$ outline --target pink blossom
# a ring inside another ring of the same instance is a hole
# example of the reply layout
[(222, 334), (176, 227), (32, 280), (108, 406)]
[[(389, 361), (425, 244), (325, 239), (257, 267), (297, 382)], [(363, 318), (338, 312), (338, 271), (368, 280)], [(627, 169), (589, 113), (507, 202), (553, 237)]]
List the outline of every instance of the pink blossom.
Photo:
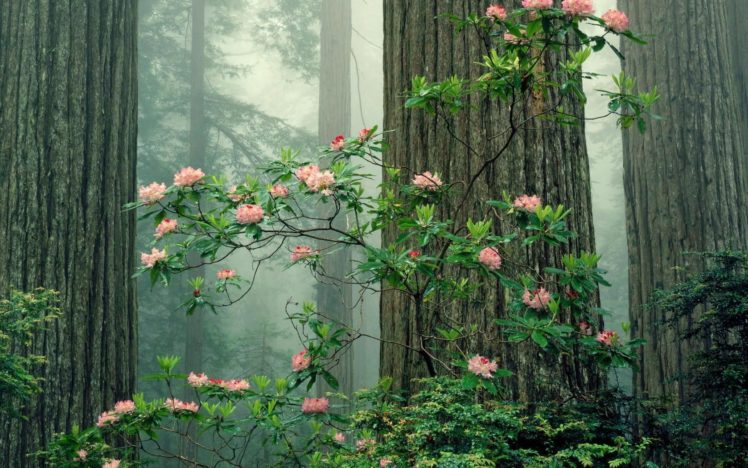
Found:
[(604, 330), (597, 334), (596, 341), (597, 341), (608, 346), (613, 346), (618, 343), (619, 339), (618, 334), (614, 331), (608, 330)]
[(289, 189), (285, 186), (281, 184), (275, 184), (277, 185), (273, 185), (269, 192), (273, 198), (282, 198), (287, 197), (289, 193)]
[(191, 371), (187, 378), (188, 384), (193, 387), (200, 387), (208, 385), (209, 379), (207, 375), (203, 373), (197, 374)]
[(200, 169), (195, 169), (191, 167), (186, 167), (177, 172), (174, 176), (174, 184), (178, 186), (192, 186), (205, 176), (204, 172)]
[(296, 246), (290, 255), (290, 261), (295, 262), (301, 260), (313, 255), (315, 253), (310, 246)]
[(356, 447), (358, 451), (363, 451), (367, 449), (368, 447), (373, 446), (376, 444), (376, 440), (369, 438), (364, 438), (356, 441)]
[(422, 255), (420, 250), (411, 250), (408, 254), (409, 257), (413, 259), (415, 259)]
[(326, 398), (311, 398), (308, 397), (304, 399), (301, 409), (304, 414), (324, 413), (327, 412), (329, 408), (329, 400)]
[(588, 336), (592, 335), (593, 331), (591, 326), (588, 322), (584, 321), (580, 321), (578, 325), (579, 328), (581, 333)]
[(330, 146), (331, 150), (336, 151), (341, 151), (345, 146), (345, 137), (342, 135), (337, 135), (331, 142)]
[(360, 130), (358, 134), (358, 138), (359, 142), (363, 143), (371, 137), (371, 133), (372, 133), (370, 128), (364, 128)]
[(310, 174), (309, 176), (305, 181), (306, 185), (311, 191), (316, 192), (327, 189), (332, 186), (335, 182), (334, 174), (331, 171), (327, 170), (323, 172), (319, 171)]
[(486, 378), (492, 378), (492, 373), (497, 370), (498, 365), (495, 361), (491, 361), (487, 358), (479, 355), (476, 355), (468, 361), (468, 370), (476, 375)]
[(236, 219), (239, 224), (255, 224), (261, 222), (263, 218), (264, 212), (261, 206), (253, 204), (244, 204), (237, 207), (236, 214)]
[(116, 402), (114, 406), (113, 413), (118, 414), (124, 414), (133, 412), (136, 408), (135, 403), (131, 400), (120, 401)]
[(184, 402), (180, 400), (172, 398), (168, 398), (165, 402), (165, 406), (175, 412), (177, 411), (196, 412), (199, 410), (197, 403), (193, 402)]
[(620, 11), (616, 9), (611, 9), (601, 16), (601, 18), (610, 29), (616, 32), (623, 32), (627, 30), (629, 26), (629, 19), (625, 13)]
[(594, 13), (594, 8), (591, 0), (562, 0), (562, 8), (567, 15), (576, 16), (588, 15)]
[(141, 253), (141, 263), (148, 268), (152, 268), (157, 262), (162, 261), (166, 258), (166, 251), (152, 248), (151, 253)]
[(486, 16), (492, 20), (497, 19), (502, 20), (506, 19), (507, 15), (506, 9), (502, 6), (497, 4), (492, 4), (487, 8), (486, 12)]
[(300, 181), (305, 183), (309, 177), (313, 174), (317, 173), (321, 169), (316, 165), (307, 165), (299, 168), (295, 171), (295, 175)]
[(250, 387), (249, 383), (245, 380), (241, 379), (224, 380), (220, 379), (209, 379), (209, 383), (220, 387), (228, 391), (232, 392), (236, 392), (248, 390)]
[(119, 468), (120, 464), (120, 460), (114, 459), (110, 459), (102, 465), (102, 468)]
[(392, 460), (391, 460), (387, 458), (381, 458), (379, 464), (380, 468), (388, 467), (389, 466), (393, 463)]
[(86, 460), (88, 453), (85, 449), (81, 449), (76, 452), (76, 454), (79, 456), (73, 461), (82, 461)]
[(309, 367), (311, 363), (311, 358), (306, 356), (307, 350), (303, 350), (298, 353), (292, 356), (291, 361), (292, 368), (294, 372), (299, 372)]
[[(525, 44), (529, 42), (528, 40), (520, 37), (518, 37), (506, 31), (503, 35), (503, 39), (507, 42), (518, 45)], [(522, 32), (525, 33), (524, 29)]]
[(496, 248), (490, 247), (486, 247), (480, 251), (478, 258), (479, 262), (486, 266), (490, 270), (496, 270), (501, 266), (502, 260)]
[(519, 196), (514, 200), (513, 205), (516, 208), (522, 209), (528, 211), (534, 212), (541, 204), (541, 199), (534, 195), (530, 196), (525, 194)]
[(244, 200), (245, 196), (241, 194), (237, 194), (237, 187), (238, 186), (234, 185), (228, 190), (227, 195), (227, 197), (231, 200), (236, 203), (240, 202)]
[(553, 0), (523, 0), (522, 5), (524, 8), (543, 9), (553, 8)]
[(225, 280), (233, 278), (237, 275), (236, 274), (235, 270), (229, 269), (220, 269), (216, 274), (217, 279), (221, 280)]
[(525, 289), (523, 296), (523, 300), (524, 304), (533, 309), (540, 310), (544, 308), (550, 301), (552, 297), (548, 291), (541, 287), (531, 292), (529, 290)]
[(105, 411), (99, 416), (96, 425), (101, 428), (107, 425), (112, 424), (118, 421), (119, 417), (118, 415), (111, 411), (107, 412)]
[(344, 443), (346, 439), (345, 435), (341, 432), (336, 432), (333, 438), (334, 438), (335, 441), (339, 443)]
[(166, 234), (172, 232), (176, 230), (178, 226), (177, 220), (165, 218), (160, 222), (156, 228), (155, 233), (155, 238), (161, 238)]
[(139, 186), (139, 198), (141, 202), (148, 204), (153, 204), (158, 201), (164, 198), (167, 187), (162, 183), (158, 183), (154, 182), (146, 186)]
[(429, 171), (424, 171), (423, 173), (415, 175), (412, 181), (412, 184), (422, 189), (427, 190), (434, 191), (438, 189), (443, 183), (438, 174), (433, 174)]

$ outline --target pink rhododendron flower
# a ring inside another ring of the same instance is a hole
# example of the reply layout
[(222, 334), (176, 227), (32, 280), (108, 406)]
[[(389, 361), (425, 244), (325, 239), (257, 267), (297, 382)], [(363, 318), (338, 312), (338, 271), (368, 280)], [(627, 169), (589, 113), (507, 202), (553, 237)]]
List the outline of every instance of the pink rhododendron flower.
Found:
[(586, 15), (594, 13), (594, 8), (591, 0), (562, 0), (562, 8), (567, 15), (575, 16), (579, 16)]
[(228, 391), (233, 392), (248, 390), (250, 387), (249, 383), (245, 380), (241, 379), (224, 380), (220, 379), (209, 379), (210, 384), (218, 386)]
[(330, 148), (334, 151), (341, 151), (345, 146), (345, 137), (342, 135), (338, 135), (331, 141)]
[(438, 174), (432, 174), (429, 170), (422, 173), (415, 175), (412, 181), (412, 184), (422, 189), (427, 190), (434, 191), (438, 189), (443, 183)]
[(480, 251), (478, 258), (479, 262), (485, 266), (490, 270), (496, 270), (501, 266), (502, 260), (496, 248), (490, 247), (486, 247)]
[(314, 254), (312, 248), (308, 246), (296, 246), (290, 255), (290, 259), (293, 263), (308, 257)]
[(525, 289), (523, 296), (523, 300), (524, 304), (533, 309), (539, 310), (544, 308), (550, 301), (552, 297), (548, 291), (541, 287), (531, 292), (529, 290)]
[(307, 350), (302, 350), (302, 351), (292, 356), (291, 361), (292, 368), (294, 372), (299, 372), (309, 367), (311, 363), (311, 358), (306, 356)]
[(201, 387), (209, 384), (209, 379), (207, 375), (203, 373), (199, 374), (195, 374), (194, 372), (190, 372), (187, 378), (188, 384), (193, 387)]
[(167, 189), (163, 183), (158, 183), (154, 182), (146, 186), (139, 186), (139, 198), (141, 202), (148, 204), (153, 204), (163, 198)]
[(491, 374), (497, 370), (498, 364), (494, 361), (492, 361), (485, 357), (478, 355), (476, 355), (468, 361), (468, 370), (476, 375), (486, 378), (492, 378), (493, 374)]
[(217, 279), (221, 280), (225, 280), (233, 278), (237, 275), (236, 274), (235, 270), (229, 269), (220, 269), (216, 274)]
[(592, 335), (593, 331), (591, 326), (588, 322), (584, 321), (580, 321), (578, 325), (579, 328), (581, 333), (588, 336)]
[(161, 238), (166, 234), (172, 232), (176, 230), (178, 226), (177, 220), (165, 218), (160, 222), (156, 228), (155, 233), (155, 238)]
[(111, 459), (102, 465), (102, 468), (119, 468), (120, 464), (120, 460), (115, 459)]
[(287, 197), (289, 193), (289, 189), (285, 186), (281, 184), (275, 184), (277, 185), (273, 185), (269, 192), (272, 197), (277, 198), (282, 198)]
[(380, 461), (379, 466), (380, 464), (380, 468), (388, 467), (389, 466), (393, 463), (392, 460), (391, 460), (387, 458), (381, 458)]
[(629, 26), (629, 19), (625, 13), (620, 11), (616, 9), (611, 9), (601, 16), (601, 18), (610, 29), (616, 32), (623, 32), (627, 30)]
[(492, 19), (497, 19), (502, 20), (506, 19), (507, 15), (506, 9), (502, 6), (497, 4), (491, 4), (486, 10), (486, 16)]
[(524, 8), (543, 9), (553, 8), (553, 0), (523, 0), (522, 5)]
[(413, 259), (417, 258), (421, 255), (421, 251), (419, 250), (411, 250), (408, 254), (409, 257)]
[(261, 222), (263, 218), (264, 212), (260, 205), (250, 204), (244, 204), (237, 207), (236, 214), (236, 219), (238, 223), (243, 224), (255, 224)]
[(328, 411), (329, 407), (329, 400), (326, 398), (312, 398), (306, 397), (303, 402), (301, 409), (303, 413), (309, 414), (320, 413), (324, 413)]
[(191, 167), (186, 167), (177, 172), (174, 176), (174, 184), (178, 186), (192, 186), (205, 176), (204, 172), (200, 169), (195, 169)]
[(113, 413), (118, 414), (124, 414), (133, 412), (136, 408), (135, 403), (131, 400), (120, 401), (116, 402), (114, 406)]
[[(309, 176), (305, 181), (308, 188), (314, 192), (323, 191), (323, 192), (334, 184), (335, 182), (334, 174), (331, 171), (327, 170), (323, 172), (319, 171), (311, 174)], [(329, 195), (329, 192), (324, 194)]]
[(516, 208), (522, 209), (533, 212), (541, 205), (541, 199), (534, 195), (530, 196), (524, 194), (519, 196), (514, 200), (513, 205)]
[(604, 330), (597, 334), (596, 341), (597, 341), (608, 346), (613, 346), (618, 343), (619, 339), (618, 334), (614, 331), (608, 330)]
[(178, 411), (197, 412), (199, 408), (196, 402), (184, 402), (180, 400), (172, 398), (168, 398), (165, 402), (165, 406), (175, 412)]
[(99, 416), (96, 425), (101, 428), (109, 424), (112, 424), (118, 421), (119, 418), (118, 415), (110, 411), (106, 412), (106, 411)]
[[(507, 42), (518, 45), (525, 44), (529, 42), (529, 40), (519, 37), (516, 36), (506, 31), (503, 35), (503, 39)], [(524, 29), (522, 32), (525, 33)]]
[(245, 196), (241, 194), (237, 194), (237, 187), (238, 186), (234, 185), (228, 190), (227, 195), (227, 197), (231, 200), (236, 203), (240, 202), (244, 200)]
[(336, 432), (333, 438), (334, 438), (335, 441), (339, 443), (344, 443), (346, 439), (345, 435), (341, 432)]
[(81, 449), (76, 452), (76, 454), (79, 456), (73, 461), (82, 461), (86, 460), (88, 453), (85, 449)]
[(356, 441), (356, 446), (357, 450), (362, 451), (367, 449), (368, 447), (373, 446), (376, 444), (376, 440), (369, 438), (364, 438)]
[(152, 268), (157, 262), (162, 261), (166, 258), (166, 251), (152, 248), (151, 253), (141, 253), (141, 263), (148, 268)]
[(296, 178), (305, 183), (311, 175), (319, 172), (319, 167), (316, 165), (308, 165), (298, 168), (295, 172)]
[(364, 128), (360, 130), (358, 134), (358, 138), (359, 142), (363, 143), (370, 138), (371, 134), (372, 133), (370, 128)]

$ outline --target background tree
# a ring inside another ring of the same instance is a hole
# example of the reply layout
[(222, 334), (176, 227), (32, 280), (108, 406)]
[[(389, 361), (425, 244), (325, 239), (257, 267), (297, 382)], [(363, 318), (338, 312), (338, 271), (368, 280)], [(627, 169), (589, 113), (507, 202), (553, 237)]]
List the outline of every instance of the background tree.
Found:
[[(473, 79), (484, 73), (478, 63), (486, 52), (480, 38), (469, 31), (458, 32), (452, 24), (439, 15), (467, 16), (472, 13), (483, 15), (489, 2), (463, 0), (452, 2), (426, 2), (403, 0), (387, 0), (384, 4), (384, 61), (385, 79), (384, 128), (393, 131), (384, 159), (386, 164), (409, 169), (406, 175), (427, 170), (441, 174), (445, 180), (464, 180), (482, 164), (465, 146), (450, 136), (450, 131), (469, 146), (478, 147), (488, 137), (509, 126), (505, 109), (471, 98), (468, 110), (455, 116), (443, 117), (405, 109), (403, 95), (414, 75), (424, 75), (428, 80), (445, 79), (453, 75)], [(515, 138), (504, 157), (480, 176), (456, 223), (464, 222), (481, 200), (500, 197), (503, 189), (515, 195), (523, 193), (536, 194), (549, 204), (562, 203), (573, 210), (569, 226), (580, 236), (569, 244), (567, 252), (594, 251), (594, 236), (591, 212), (590, 177), (583, 124), (576, 127), (561, 126), (553, 122), (536, 121), (530, 128), (522, 130)], [(427, 376), (427, 370), (420, 356), (412, 350), (393, 343), (405, 343), (419, 346), (416, 318), (406, 298), (398, 294), (383, 292), (381, 302), (381, 375), (394, 377), (397, 387), (410, 388), (410, 379)], [(510, 390), (515, 396), (525, 400), (555, 397), (564, 392), (559, 370), (562, 363), (527, 346), (507, 346), (501, 343), (499, 335), (476, 333), (465, 348), (483, 350), (489, 355), (500, 356), (499, 365), (515, 372), (518, 377)], [(427, 311), (418, 318), (426, 329), (420, 335), (436, 335), (435, 327), (443, 327), (450, 322), (450, 317), (459, 317), (459, 322), (474, 324), (480, 330), (488, 330), (495, 319), (506, 316), (506, 299), (498, 281), (496, 287), (481, 293), (482, 299), (459, 310)], [(533, 248), (515, 254), (536, 271), (541, 273), (544, 266), (560, 265), (560, 253)], [(560, 54), (548, 53), (538, 66), (552, 69), (568, 52)], [(599, 375), (585, 375), (584, 369), (578, 369), (578, 376), (592, 389), (599, 385)], [(573, 101), (565, 104), (564, 111), (576, 116), (583, 116), (583, 105)], [(542, 107), (544, 98), (551, 102), (558, 97), (555, 92), (546, 98), (535, 96), (531, 105)], [(497, 152), (503, 139), (493, 138), (485, 151)], [(398, 236), (397, 227), (391, 227), (384, 235), (384, 244)], [(507, 9), (520, 7), (520, 1), (505, 2)], [(505, 265), (509, 270), (518, 266)]]
[[(685, 372), (689, 355), (701, 348), (701, 339), (686, 340), (676, 339), (687, 331), (696, 315), (685, 315), (674, 327), (664, 327), (659, 309), (645, 307), (655, 289), (667, 288), (684, 279), (684, 274), (700, 271), (703, 267), (702, 257), (682, 255), (689, 251), (714, 251), (727, 248), (744, 249), (748, 244), (748, 179), (746, 155), (741, 138), (740, 115), (746, 114), (735, 95), (734, 66), (730, 47), (731, 33), (727, 2), (698, 0), (688, 10), (671, 8), (670, 3), (662, 0), (647, 2), (621, 0), (620, 7), (630, 13), (632, 25), (655, 36), (648, 47), (633, 47), (623, 44), (624, 72), (637, 77), (640, 88), (658, 87), (661, 97), (657, 112), (664, 117), (643, 134), (624, 133), (624, 182), (626, 198), (629, 261), (631, 334), (647, 340), (640, 357), (640, 370), (635, 374), (634, 391), (643, 398), (670, 395), (682, 400), (686, 392), (685, 381), (674, 382), (674, 378)], [(690, 32), (703, 31), (695, 38)]]
[(4, 165), (0, 180), (0, 295), (7, 295), (10, 289), (52, 288), (61, 292), (61, 318), (35, 338), (33, 353), (47, 356), (42, 394), (25, 410), (28, 420), (0, 420), (0, 466), (26, 466), (34, 464), (25, 455), (44, 447), (53, 432), (69, 431), (74, 424), (90, 425), (101, 410), (135, 390), (137, 355), (137, 319), (133, 273), (135, 229), (134, 215), (122, 211), (123, 204), (135, 198), (137, 107), (137, 14), (135, 2), (120, 0), (102, 2), (92, 0), (42, 3), (6, 2), (0, 10), (0, 66), (0, 157)]

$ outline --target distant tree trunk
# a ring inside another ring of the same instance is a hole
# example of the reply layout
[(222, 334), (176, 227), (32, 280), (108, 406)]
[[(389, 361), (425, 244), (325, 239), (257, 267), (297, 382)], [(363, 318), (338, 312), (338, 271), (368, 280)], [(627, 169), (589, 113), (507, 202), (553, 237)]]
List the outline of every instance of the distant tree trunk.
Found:
[[(463, 18), (472, 13), (482, 14), (489, 2), (470, 0), (446, 2), (430, 2), (407, 0), (385, 0), (384, 5), (384, 129), (395, 131), (387, 137), (388, 148), (384, 154), (385, 164), (418, 172), (426, 170), (439, 173), (448, 183), (464, 180), (477, 168), (478, 160), (449, 135), (443, 121), (423, 112), (404, 109), (403, 92), (409, 88), (413, 75), (425, 75), (428, 80), (445, 79), (453, 75), (475, 78), (483, 73), (477, 63), (485, 52), (479, 38), (469, 31), (458, 33), (449, 21), (437, 16), (450, 13)], [(469, 201), (470, 209), (464, 211), (457, 222), (464, 223), (468, 215), (474, 218), (482, 209), (481, 201), (499, 198), (503, 189), (517, 195), (522, 193), (537, 194), (547, 203), (561, 203), (574, 210), (569, 226), (580, 235), (566, 250), (573, 252), (594, 250), (589, 169), (584, 127), (561, 127), (554, 123), (537, 121), (517, 136), (508, 153), (480, 178)], [(561, 376), (562, 366), (572, 366), (571, 360), (560, 362), (531, 344), (503, 345), (497, 342), (497, 326), (493, 320), (506, 316), (505, 294), (497, 282), (496, 287), (480, 292), (480, 299), (457, 310), (439, 311), (464, 323), (473, 324), (489, 334), (473, 338), (466, 346), (468, 352), (499, 357), (500, 366), (514, 371), (516, 377), (509, 381), (513, 396), (525, 400), (564, 396), (568, 385)], [(435, 312), (426, 310), (416, 314), (407, 297), (387, 291), (381, 295), (380, 323), (382, 340), (380, 375), (393, 377), (396, 386), (413, 390), (411, 379), (427, 376), (428, 372), (419, 353), (393, 343), (420, 346), (418, 335), (433, 335), (435, 327), (442, 326)], [(460, 138), (479, 148), (488, 134), (495, 134), (508, 127), (506, 114), (497, 105), (471, 98), (470, 109), (450, 119), (451, 124)], [(561, 253), (544, 247), (514, 251), (514, 258), (541, 273), (544, 266), (559, 265)], [(573, 369), (579, 384), (584, 388), (596, 389), (601, 381), (600, 375), (587, 369)], [(583, 117), (583, 106), (575, 102), (564, 110)], [(550, 54), (543, 65), (547, 68), (554, 67), (562, 57)], [(385, 231), (384, 245), (398, 236), (395, 227)], [(504, 2), (506, 7), (518, 7), (520, 1)], [(498, 149), (499, 139), (495, 139), (488, 148)], [(495, 224), (496, 232), (502, 232), (502, 224)], [(409, 183), (404, 176), (400, 183)]]
[[(319, 103), (318, 136), (320, 145), (329, 145), (331, 140), (338, 134), (343, 134), (347, 137), (351, 129), (350, 63), (351, 49), (351, 0), (323, 0), (321, 9)], [(332, 279), (323, 281), (318, 288), (318, 309), (320, 313), (348, 326), (352, 326), (352, 290), (350, 285), (338, 284), (335, 280), (343, 280), (351, 270), (351, 258), (348, 249), (339, 249), (325, 256), (324, 265), (325, 275)], [(340, 383), (339, 391), (351, 395), (353, 391), (353, 348), (349, 348), (341, 355), (337, 366), (331, 371)], [(345, 228), (346, 224), (345, 216), (340, 216), (334, 221), (338, 228)], [(331, 389), (322, 381), (319, 386), (319, 391), (323, 393)], [(331, 245), (320, 245), (321, 250)]]
[(668, 288), (704, 266), (699, 258), (683, 255), (688, 252), (748, 247), (748, 185), (746, 153), (741, 140), (739, 119), (746, 111), (734, 94), (734, 71), (730, 48), (730, 20), (725, 1), (697, 0), (686, 8), (673, 8), (671, 2), (663, 0), (640, 1), (620, 0), (621, 9), (629, 13), (633, 28), (655, 37), (648, 46), (623, 45), (625, 72), (637, 78), (641, 90), (657, 85), (661, 98), (656, 110), (664, 119), (653, 123), (647, 133), (626, 132), (623, 138), (629, 261), (631, 334), (647, 340), (639, 362), (640, 370), (634, 376), (634, 393), (643, 397), (670, 395), (683, 399), (688, 392), (684, 382), (673, 382), (675, 377), (687, 370), (688, 357), (701, 348), (702, 343), (677, 338), (695, 317), (680, 322), (675, 330), (663, 326), (660, 311), (644, 307), (656, 288)]
[(738, 99), (738, 115), (741, 131), (743, 150), (748, 152), (748, 36), (748, 26), (746, 22), (748, 18), (748, 2), (744, 0), (728, 0), (728, 11), (727, 16), (729, 23), (729, 37), (731, 41), (732, 63), (734, 67), (734, 83), (736, 90), (736, 99)]
[(137, 320), (135, 286), (131, 276), (134, 270), (135, 214), (121, 211), (123, 204), (136, 199), (137, 67), (136, 1), (123, 0), (58, 1), (50, 2), (5, 1), (0, 10), (0, 158), (4, 167), (0, 172), (0, 295), (6, 296), (10, 288), (29, 290), (39, 286), (61, 291), (63, 317), (34, 339), (34, 353), (47, 355), (42, 393), (23, 411), (29, 420), (0, 420), (0, 467), (37, 465), (25, 455), (45, 447), (54, 432), (70, 431), (74, 425), (91, 426), (98, 414), (118, 400), (129, 397), (135, 389), (137, 346)]

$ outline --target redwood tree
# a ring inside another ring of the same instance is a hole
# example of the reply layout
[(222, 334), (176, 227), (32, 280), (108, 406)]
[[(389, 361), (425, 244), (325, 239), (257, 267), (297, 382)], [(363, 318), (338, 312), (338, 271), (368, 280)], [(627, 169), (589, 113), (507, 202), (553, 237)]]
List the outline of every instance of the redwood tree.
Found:
[(623, 47), (625, 72), (637, 77), (640, 88), (658, 87), (661, 97), (656, 111), (664, 117), (643, 134), (624, 133), (624, 183), (626, 198), (629, 262), (631, 335), (647, 339), (633, 387), (640, 396), (672, 395), (681, 400), (687, 393), (686, 384), (673, 380), (687, 368), (688, 357), (706, 343), (677, 339), (697, 317), (685, 317), (673, 329), (663, 325), (660, 311), (645, 306), (655, 289), (669, 287), (703, 267), (701, 257), (685, 255), (690, 251), (712, 251), (725, 248), (742, 249), (748, 247), (748, 161), (740, 134), (746, 127), (739, 122), (746, 114), (735, 92), (734, 72), (737, 68), (731, 53), (731, 20), (726, 1), (696, 0), (686, 9), (672, 8), (671, 2), (660, 0), (649, 1), (621, 0), (620, 7), (629, 12), (632, 24), (639, 30), (654, 35), (648, 47)]
[(52, 2), (4, 2), (0, 12), (0, 155), (4, 167), (0, 174), (0, 296), (12, 289), (52, 288), (61, 291), (62, 318), (34, 339), (33, 350), (48, 357), (43, 370), (43, 393), (24, 410), (28, 420), (0, 420), (0, 466), (26, 466), (36, 464), (25, 455), (43, 447), (53, 432), (70, 431), (74, 425), (92, 425), (96, 415), (115, 401), (130, 396), (135, 388), (137, 345), (137, 318), (133, 280), (135, 224), (134, 213), (121, 211), (124, 203), (135, 199), (137, 111), (137, 80), (136, 1), (61, 0)]
[[(459, 32), (442, 15), (453, 15), (463, 18), (470, 14), (484, 14), (488, 2), (461, 0), (450, 2), (428, 2), (408, 0), (385, 0), (384, 5), (384, 75), (385, 79), (384, 128), (392, 131), (384, 158), (386, 164), (405, 169), (401, 183), (408, 183), (407, 176), (426, 170), (439, 173), (445, 181), (467, 180), (484, 161), (449, 133), (451, 132), (479, 153), (496, 153), (504, 138), (493, 138), (509, 127), (506, 107), (472, 98), (468, 109), (454, 117), (434, 115), (405, 109), (403, 93), (415, 75), (423, 75), (429, 80), (443, 80), (453, 75), (474, 80), (484, 72), (478, 64), (486, 52), (480, 38), (470, 30)], [(430, 374), (418, 348), (438, 346), (436, 341), (421, 340), (421, 336), (436, 335), (436, 327), (444, 327), (452, 318), (476, 326), (482, 332), (474, 334), (465, 348), (489, 356), (499, 356), (499, 366), (515, 371), (513, 396), (526, 400), (562, 396), (566, 385), (561, 376), (560, 367), (569, 364), (550, 358), (531, 345), (507, 345), (501, 342), (502, 336), (481, 333), (494, 328), (494, 320), (506, 316), (506, 296), (498, 282), (491, 290), (481, 291), (474, 303), (459, 310), (433, 310), (415, 313), (405, 297), (385, 291), (381, 297), (381, 375), (393, 377), (397, 387), (412, 389), (411, 379)], [(583, 123), (573, 128), (546, 121), (536, 121), (517, 133), (503, 157), (485, 170), (476, 181), (457, 222), (463, 222), (475, 212), (480, 200), (500, 198), (503, 190), (515, 195), (525, 193), (536, 194), (549, 204), (562, 204), (574, 210), (569, 227), (580, 235), (565, 250), (577, 253), (594, 249), (589, 167)], [(515, 259), (542, 274), (543, 267), (560, 264), (560, 255), (542, 247), (514, 252)], [(546, 53), (539, 66), (551, 69), (574, 48), (568, 43), (561, 54)], [(584, 369), (575, 369), (582, 386), (593, 390), (601, 380)], [(583, 117), (583, 105), (572, 101), (564, 104), (565, 111), (578, 117)], [(552, 101), (558, 97), (553, 93), (545, 98), (536, 96), (530, 100), (530, 106), (544, 106), (544, 100)], [(385, 232), (384, 244), (398, 236), (395, 226)], [(520, 1), (504, 2), (508, 9), (519, 7)]]

